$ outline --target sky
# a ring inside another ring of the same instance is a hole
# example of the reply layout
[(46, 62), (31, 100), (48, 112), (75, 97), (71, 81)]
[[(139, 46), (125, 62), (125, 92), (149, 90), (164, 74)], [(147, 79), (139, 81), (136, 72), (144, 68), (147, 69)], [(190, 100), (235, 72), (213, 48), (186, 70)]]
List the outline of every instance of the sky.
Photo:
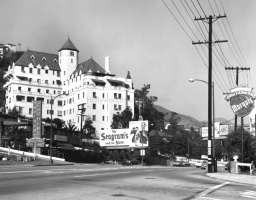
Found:
[[(124, 78), (129, 70), (136, 89), (142, 88), (144, 84), (151, 84), (149, 95), (158, 97), (157, 104), (175, 112), (193, 117), (200, 121), (208, 119), (208, 84), (201, 82), (190, 83), (189, 78), (200, 79), (208, 82), (207, 44), (192, 46), (192, 41), (196, 42), (199, 40), (204, 41), (203, 36), (208, 38), (207, 31), (204, 26), (208, 27), (208, 23), (201, 21), (195, 22), (190, 16), (202, 17), (211, 15), (226, 14), (227, 19), (219, 19), (213, 23), (213, 31), (217, 39), (222, 40), (227, 39), (228, 43), (213, 44), (215, 50), (213, 54), (214, 60), (213, 64), (215, 88), (215, 116), (224, 118), (228, 120), (233, 119), (234, 115), (228, 102), (224, 100), (223, 92), (228, 92), (234, 85), (234, 71), (226, 72), (225, 67), (250, 67), (250, 71), (239, 73), (239, 82), (254, 88), (256, 83), (255, 75), (256, 71), (255, 61), (256, 49), (256, 28), (254, 24), (256, 17), (256, 0), (180, 0), (75, 0), (0, 0), (0, 24), (1, 30), (0, 43), (9, 43), (16, 44), (21, 43), (21, 50), (31, 50), (56, 54), (69, 37), (79, 51), (79, 64), (92, 57), (97, 63), (104, 67), (104, 60), (106, 56), (110, 56), (110, 72)], [(238, 56), (233, 52), (237, 51)]]

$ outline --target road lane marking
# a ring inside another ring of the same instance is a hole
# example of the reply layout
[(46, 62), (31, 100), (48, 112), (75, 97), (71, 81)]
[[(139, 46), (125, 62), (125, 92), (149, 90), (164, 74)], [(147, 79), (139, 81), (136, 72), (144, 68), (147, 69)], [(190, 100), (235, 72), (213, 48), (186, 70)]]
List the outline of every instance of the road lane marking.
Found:
[(217, 185), (202, 192), (194, 196), (198, 197), (202, 197), (208, 194), (208, 193), (213, 192), (213, 191), (218, 189), (230, 183), (231, 182), (225, 182), (219, 185)]
[(220, 199), (213, 198), (207, 197), (200, 197), (198, 198), (203, 199), (216, 200), (222, 200)]
[(73, 176), (76, 178), (88, 176), (101, 176), (115, 174), (115, 175), (118, 174), (131, 173), (129, 172), (117, 172), (113, 173), (109, 173), (95, 174), (82, 175), (78, 176)]

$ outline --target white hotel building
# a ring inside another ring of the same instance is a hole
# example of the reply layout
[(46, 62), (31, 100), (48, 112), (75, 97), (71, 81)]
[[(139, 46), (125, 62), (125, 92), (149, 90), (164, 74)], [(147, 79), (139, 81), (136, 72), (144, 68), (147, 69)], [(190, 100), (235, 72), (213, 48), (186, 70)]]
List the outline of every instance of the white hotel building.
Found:
[[(20, 110), (21, 114), (32, 118), (33, 110), (33, 100), (42, 100), (42, 118), (51, 117), (51, 107), (50, 100), (54, 97), (53, 108), (53, 114), (52, 118), (59, 118), (65, 121), (66, 124), (70, 123), (76, 125), (80, 130), (81, 122), (81, 113), (78, 109), (79, 104), (85, 104), (86, 110), (84, 114), (91, 117), (93, 121), (93, 125), (96, 129), (96, 136), (101, 129), (109, 129), (111, 125), (113, 115), (124, 110), (128, 105), (134, 113), (134, 92), (132, 80), (128, 73), (127, 78), (117, 77), (110, 72), (109, 56), (105, 58), (105, 69), (95, 62), (92, 58), (82, 63), (78, 64), (79, 52), (69, 38), (56, 54), (45, 53), (28, 50), (9, 68), (4, 77), (7, 81), (4, 87), (6, 90), (6, 111), (15, 107)], [(61, 95), (56, 98), (55, 97), (65, 92), (69, 96)], [(82, 120), (84, 122), (85, 115)]]

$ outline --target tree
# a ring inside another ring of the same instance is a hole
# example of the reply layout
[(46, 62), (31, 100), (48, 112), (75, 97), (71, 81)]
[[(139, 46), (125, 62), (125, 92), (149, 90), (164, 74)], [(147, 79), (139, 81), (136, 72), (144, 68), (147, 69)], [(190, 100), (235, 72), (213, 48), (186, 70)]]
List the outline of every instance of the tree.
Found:
[(150, 128), (152, 129), (161, 130), (164, 128), (164, 114), (160, 112), (154, 107), (154, 103), (157, 99), (157, 97), (147, 96), (149, 92), (150, 86), (148, 83), (147, 85), (145, 85), (140, 89), (136, 89), (135, 92), (134, 96), (135, 100), (134, 111), (134, 118), (136, 121), (139, 117), (139, 109), (140, 111), (140, 113), (144, 120), (148, 120)]
[(9, 135), (10, 139), (10, 144), (9, 144), (11, 148), (13, 148), (22, 150), (26, 150), (29, 148), (27, 147), (26, 146), (26, 138), (30, 138), (32, 137), (31, 132), (24, 129), (20, 129), (17, 127), (13, 127), (11, 131), (10, 131), (8, 135)]
[(69, 123), (64, 125), (64, 129), (71, 131), (74, 131), (78, 128), (73, 124)]
[(87, 133), (86, 134), (86, 138), (88, 139), (93, 138), (92, 135), (95, 134), (95, 128), (93, 126), (93, 121), (92, 121), (90, 116), (87, 116), (86, 121), (85, 119), (85, 123), (83, 127), (83, 132)]
[[(231, 161), (234, 155), (238, 155), (239, 157), (240, 162), (241, 161), (242, 145), (242, 140), (241, 129), (239, 129), (233, 132), (228, 135), (226, 140), (224, 140), (224, 149), (228, 156), (228, 159)], [(244, 162), (249, 162), (256, 161), (256, 157), (255, 153), (256, 147), (256, 141), (255, 137), (251, 137), (249, 133), (246, 131), (244, 131), (243, 134), (243, 142), (244, 142), (243, 146), (244, 158)]]
[(125, 128), (129, 128), (129, 122), (133, 120), (132, 119), (133, 114), (130, 108), (131, 107), (127, 107), (124, 111), (121, 112), (121, 114), (117, 113), (118, 114), (113, 114), (113, 118), (112, 121), (113, 119), (111, 126), (112, 129)]
[[(60, 129), (65, 127), (65, 121), (58, 118), (54, 118), (52, 121), (52, 123), (56, 125), (57, 128), (61, 128)], [(49, 117), (47, 118), (42, 119), (42, 121), (43, 121), (50, 124), (51, 123), (51, 119)]]

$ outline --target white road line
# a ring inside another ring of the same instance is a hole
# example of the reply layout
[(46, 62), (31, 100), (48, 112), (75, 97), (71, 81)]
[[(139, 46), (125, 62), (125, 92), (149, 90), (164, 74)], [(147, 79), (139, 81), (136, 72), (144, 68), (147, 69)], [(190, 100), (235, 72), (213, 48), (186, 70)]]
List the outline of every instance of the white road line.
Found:
[(90, 176), (101, 176), (113, 174), (118, 174), (131, 173), (129, 172), (115, 172), (113, 173), (109, 173), (95, 174), (82, 175), (78, 176), (73, 176), (76, 178)]
[(225, 182), (219, 185), (217, 185), (202, 192), (196, 195), (196, 197), (202, 197), (211, 192), (217, 189), (226, 185), (230, 183), (231, 182)]

